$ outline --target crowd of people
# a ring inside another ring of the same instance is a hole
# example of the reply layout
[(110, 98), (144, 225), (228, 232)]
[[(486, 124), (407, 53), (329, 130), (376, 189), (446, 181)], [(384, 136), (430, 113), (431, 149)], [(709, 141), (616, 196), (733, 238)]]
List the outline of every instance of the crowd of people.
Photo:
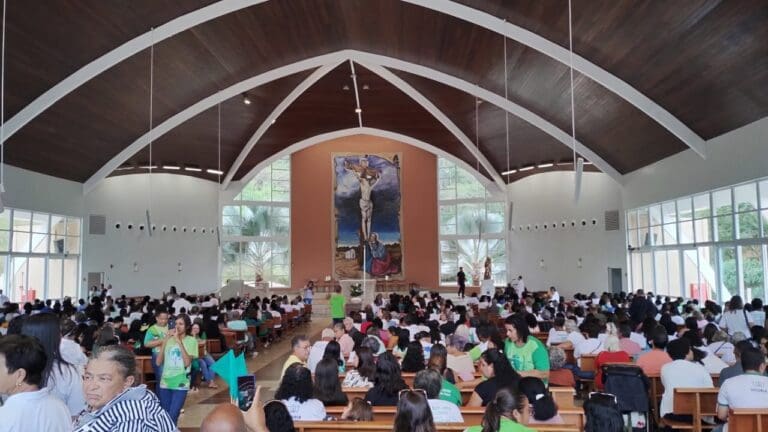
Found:
[[(722, 306), (713, 302), (654, 296), (650, 293), (576, 294), (570, 301), (554, 289), (538, 294), (508, 287), (492, 296), (474, 294), (452, 302), (437, 293), (381, 296), (359, 311), (347, 311), (321, 332), (314, 344), (303, 334), (293, 337), (274, 400), (264, 405), (257, 403), (246, 413), (224, 407), (214, 410), (203, 425), (232, 421), (244, 424), (244, 430), (293, 431), (293, 421), (375, 420), (375, 406), (397, 406), (393, 430), (434, 432), (438, 423), (463, 423), (462, 407), (485, 407), (483, 424), (467, 428), (471, 431), (527, 431), (539, 424), (565, 424), (549, 388), (555, 386), (578, 387), (593, 382), (597, 390), (606, 390), (602, 365), (617, 363), (634, 364), (648, 376), (660, 376), (664, 389), (657, 415), (667, 420), (692, 421), (673, 411), (674, 388), (713, 387), (712, 373), (720, 375), (716, 427), (726, 426), (730, 408), (768, 408), (768, 377), (764, 376), (768, 339), (764, 326), (766, 313), (759, 299), (746, 304), (736, 295)], [(188, 393), (199, 383), (216, 387), (211, 356), (199, 348), (202, 338), (221, 338), (228, 329), (242, 329), (306, 306), (302, 296), (220, 300), (214, 296), (189, 296), (173, 291), (161, 299), (113, 299), (104, 292), (76, 305), (69, 301), (3, 305), (2, 326), (5, 336), (0, 339), (0, 392), (3, 396), (0, 430), (29, 430), (29, 419), (39, 422), (35, 430), (69, 431), (102, 430), (174, 430)], [(620, 394), (590, 393), (584, 402), (587, 431), (613, 432), (636, 420), (619, 411)], [(151, 355), (159, 383), (155, 392), (135, 382), (135, 354)], [(593, 356), (595, 368), (582, 371), (581, 358)], [(327, 412), (331, 406), (345, 407), (337, 419)], [(255, 353), (256, 341), (243, 341)], [(567, 362), (566, 351), (571, 352), (575, 361)], [(402, 374), (414, 374), (407, 384)], [(261, 344), (269, 343), (270, 335), (265, 334)]]

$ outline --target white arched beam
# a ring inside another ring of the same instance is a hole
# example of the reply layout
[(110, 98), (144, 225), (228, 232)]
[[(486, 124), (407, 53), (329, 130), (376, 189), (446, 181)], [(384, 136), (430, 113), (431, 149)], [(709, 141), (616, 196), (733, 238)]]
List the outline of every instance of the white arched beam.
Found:
[(496, 169), (480, 150), (472, 142), (463, 131), (427, 98), (406, 82), (385, 68), (370, 62), (361, 61), (359, 63), (390, 83), (409, 96), (431, 114), (463, 144), (485, 169), (501, 190), (505, 189), (506, 184)]
[(39, 96), (6, 122), (3, 127), (4, 131), (4, 140), (8, 139), (29, 122), (55, 103), (93, 78), (126, 59), (148, 48), (152, 45), (198, 25), (236, 11), (268, 1), (269, 0), (223, 0), (180, 16), (154, 29), (134, 38), (85, 65)]
[(268, 166), (276, 160), (319, 143), (339, 138), (356, 135), (369, 135), (398, 141), (421, 149), (450, 160), (473, 175), (480, 183), (489, 188), (496, 185), (463, 160), (437, 147), (411, 136), (377, 128), (365, 127), (354, 127), (321, 134), (304, 139), (289, 146), (259, 163), (239, 180), (231, 183), (232, 188), (241, 188), (254, 178), (261, 170)]
[[(362, 63), (379, 65), (397, 69), (437, 81), (463, 91), (493, 104), (526, 121), (570, 147), (572, 142), (570, 135), (525, 108), (494, 93), (480, 88), (463, 80), (427, 67), (389, 57), (352, 50), (343, 50), (304, 60), (278, 68), (245, 80), (200, 101), (176, 114), (159, 125), (152, 132), (153, 140), (158, 138), (187, 120), (222, 101), (255, 87), (297, 72), (331, 63), (337, 63), (349, 59)], [(140, 137), (113, 158), (84, 183), (84, 192), (88, 193), (97, 184), (134, 154), (149, 143), (149, 132)], [(621, 184), (621, 174), (596, 154), (576, 140), (576, 151), (583, 155), (602, 171)], [(474, 155), (475, 147), (470, 145), (469, 149)]]
[(221, 188), (226, 189), (233, 177), (255, 145), (282, 113), (286, 109), (302, 94), (310, 87), (334, 68), (345, 60), (330, 63), (319, 68), (311, 74), (283, 99), (265, 119), (252, 136), (247, 142), (245, 146), (239, 154), (231, 167), (228, 171), (222, 183)]
[[(184, 15), (127, 42), (86, 65), (44, 93), (11, 118), (3, 127), (5, 141), (30, 121), (67, 94), (73, 91), (94, 77), (127, 58), (167, 38), (208, 21), (229, 13), (268, 1), (269, 0), (221, 0), (221, 1)], [(704, 140), (677, 118), (643, 94), (619, 78), (580, 56), (573, 54), (574, 68), (618, 95), (639, 109), (667, 129), (700, 155), (705, 157)], [(536, 50), (564, 64), (569, 65), (569, 52), (560, 46), (534, 33), (502, 20), (495, 16), (463, 5), (450, 0), (402, 0), (410, 3), (469, 22), (505, 36)]]
[[(361, 64), (375, 64), (403, 71), (429, 79), (465, 92), (495, 105), (522, 119), (556, 139), (565, 145), (572, 148), (573, 141), (571, 136), (553, 124), (527, 109), (493, 92), (484, 89), (454, 76), (443, 73), (431, 68), (390, 57), (358, 51), (354, 51), (354, 55)], [(621, 183), (622, 174), (620, 173), (597, 154), (576, 139), (575, 144), (575, 150), (590, 161), (602, 171), (610, 176), (619, 183)]]
[[(155, 127), (151, 132), (154, 141), (174, 128), (198, 114), (216, 105), (221, 102), (251, 89), (286, 76), (328, 64), (340, 62), (348, 58), (348, 54), (344, 51), (335, 52), (299, 61), (285, 66), (279, 67), (240, 82), (203, 99), (172, 116)], [(102, 180), (137, 152), (149, 144), (150, 133), (148, 132), (141, 136), (116, 155), (94, 174), (84, 183), (84, 193), (88, 193)]]

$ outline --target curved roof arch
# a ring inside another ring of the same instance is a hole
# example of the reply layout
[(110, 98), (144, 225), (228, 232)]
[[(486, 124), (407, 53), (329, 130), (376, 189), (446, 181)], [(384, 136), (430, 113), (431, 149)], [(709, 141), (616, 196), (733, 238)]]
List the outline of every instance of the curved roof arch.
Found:
[[(456, 77), (413, 63), (385, 56), (354, 50), (342, 50), (336, 52), (306, 59), (277, 68), (242, 81), (205, 98), (182, 110), (158, 125), (151, 131), (140, 136), (103, 166), (84, 183), (84, 192), (88, 192), (134, 154), (149, 144), (150, 137), (156, 139), (198, 114), (222, 101), (276, 79), (308, 69), (337, 65), (346, 60), (356, 61), (372, 69), (422, 104), (430, 104), (430, 102), (404, 81), (385, 69), (387, 67), (405, 71), (428, 78), (463, 91), (495, 105), (524, 120), (569, 147), (574, 144), (571, 138), (566, 132), (529, 110), (490, 91), (481, 88)], [(613, 167), (586, 146), (576, 140), (576, 151), (584, 156), (616, 181), (621, 182), (622, 175)], [(488, 172), (495, 176), (497, 183), (500, 178), (488, 161), (480, 154), (475, 152), (475, 148), (465, 135), (459, 138), (465, 146), (479, 158)], [(267, 130), (278, 109), (276, 109), (259, 128), (256, 132)], [(455, 136), (464, 135), (455, 125), (451, 127), (449, 123), (443, 123)], [(249, 142), (251, 148), (256, 144), (258, 137), (256, 133)], [(432, 105), (428, 110), (434, 114), (440, 111)]]
[[(38, 97), (10, 119), (3, 127), (4, 141), (11, 137), (21, 128), (56, 102), (87, 82), (118, 63), (158, 42), (208, 21), (239, 10), (267, 2), (269, 0), (223, 0), (179, 17), (129, 41), (85, 65)], [(700, 155), (704, 157), (703, 139), (667, 110), (621, 79), (579, 55), (573, 54), (573, 67), (642, 111), (659, 124), (668, 130)], [(556, 43), (514, 24), (502, 20), (490, 14), (461, 4), (451, 0), (401, 0), (408, 3), (462, 20), (512, 39), (542, 53), (563, 64), (569, 64), (569, 52)]]

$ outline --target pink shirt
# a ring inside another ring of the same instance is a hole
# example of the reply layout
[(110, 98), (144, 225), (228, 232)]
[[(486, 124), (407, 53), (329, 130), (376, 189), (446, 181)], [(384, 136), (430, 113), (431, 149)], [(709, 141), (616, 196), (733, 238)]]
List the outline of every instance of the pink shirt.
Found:
[(654, 349), (640, 356), (637, 361), (637, 365), (642, 368), (643, 372), (647, 375), (659, 375), (662, 367), (666, 364), (672, 362), (671, 358), (665, 351)]
[(345, 334), (339, 338), (338, 342), (340, 345), (341, 351), (343, 356), (347, 357), (354, 349), (354, 340), (347, 334)]
[(626, 352), (630, 356), (635, 356), (642, 351), (641, 347), (635, 342), (627, 338), (621, 338), (619, 341), (620, 350)]

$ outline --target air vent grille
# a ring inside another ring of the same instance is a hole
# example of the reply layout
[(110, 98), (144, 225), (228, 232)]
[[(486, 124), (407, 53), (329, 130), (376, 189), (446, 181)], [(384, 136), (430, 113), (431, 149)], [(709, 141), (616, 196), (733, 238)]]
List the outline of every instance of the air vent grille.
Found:
[(612, 210), (610, 211), (606, 211), (604, 215), (604, 222), (606, 231), (617, 231), (620, 229), (619, 210)]

